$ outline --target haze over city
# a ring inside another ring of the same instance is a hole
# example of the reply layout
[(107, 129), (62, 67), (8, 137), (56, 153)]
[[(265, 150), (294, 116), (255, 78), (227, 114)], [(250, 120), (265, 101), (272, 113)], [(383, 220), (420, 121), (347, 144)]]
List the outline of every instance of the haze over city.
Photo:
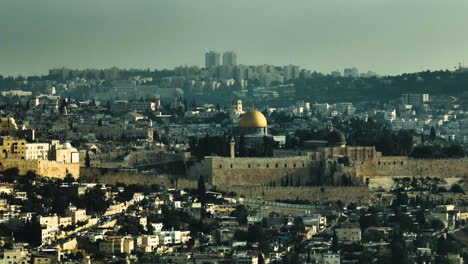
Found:
[(468, 2), (464, 0), (443, 1), (437, 0), (393, 1), (355, 0), (351, 1), (307, 0), (283, 1), (248, 1), (204, 0), (200, 1), (108, 0), (93, 1), (89, 0), (71, 1), (46, 0), (38, 1), (17, 1), (5, 0), (0, 2), (0, 31), (2, 42), (0, 46), (0, 75), (45, 75), (49, 69), (63, 66), (73, 68), (106, 68), (114, 66), (122, 68), (172, 68), (179, 65), (203, 65), (203, 54), (210, 50), (234, 50), (238, 55), (238, 63), (247, 65), (270, 64), (279, 65), (294, 64), (306, 69), (326, 73), (347, 67), (356, 67), (365, 71), (371, 70), (383, 75), (390, 75), (427, 70), (452, 69), (460, 62), (468, 62), (468, 35), (465, 30), (468, 26)]
[(0, 264), (51, 263), (78, 264), (196, 264), (468, 264), (468, 14), (468, 0), (30, 0), (0, 0)]

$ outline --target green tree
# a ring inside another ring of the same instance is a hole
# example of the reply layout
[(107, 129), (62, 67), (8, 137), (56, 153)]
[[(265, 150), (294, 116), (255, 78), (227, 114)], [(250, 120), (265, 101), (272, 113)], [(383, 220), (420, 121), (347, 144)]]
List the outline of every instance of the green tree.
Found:
[(258, 254), (258, 264), (265, 264), (265, 261), (262, 253), (260, 251)]
[(338, 246), (338, 238), (336, 234), (336, 230), (335, 232), (334, 230), (332, 238), (331, 251), (335, 253), (338, 252), (339, 247)]
[(69, 183), (73, 183), (75, 180), (73, 176), (69, 173), (67, 173), (63, 180), (65, 181), (63, 182)]
[(205, 181), (203, 175), (200, 175), (198, 182), (197, 193), (198, 200), (199, 200), (203, 208), (206, 204), (207, 198), (206, 194), (206, 190)]
[(231, 212), (231, 216), (235, 217), (239, 225), (246, 225), (247, 223), (248, 212), (247, 208), (243, 205), (237, 205), (234, 211)]
[(9, 168), (4, 171), (3, 174), (5, 178), (6, 181), (7, 179), (11, 182), (16, 178), (19, 176), (19, 169), (16, 167), (12, 167), (14, 168)]
[(458, 184), (453, 184), (450, 189), (451, 192), (460, 193), (465, 194), (465, 192), (462, 187)]
[(90, 158), (89, 151), (86, 151), (85, 160), (85, 166), (86, 168), (90, 168), (91, 166), (91, 160)]
[(405, 248), (405, 244), (404, 240), (403, 235), (400, 230), (395, 230), (394, 233), (392, 241), (390, 245), (391, 251), (391, 263), (407, 264), (409, 262), (407, 249)]
[(434, 127), (431, 127), (430, 132), (429, 139), (430, 141), (434, 141), (436, 138), (436, 131)]
[(439, 237), (437, 241), (436, 252), (437, 254), (442, 255), (447, 255), (449, 250), (449, 243), (446, 238), (445, 239), (444, 235), (443, 235)]
[(247, 240), (250, 242), (260, 242), (265, 240), (266, 238), (266, 236), (263, 228), (261, 224), (262, 223), (256, 223), (248, 227), (248, 233)]

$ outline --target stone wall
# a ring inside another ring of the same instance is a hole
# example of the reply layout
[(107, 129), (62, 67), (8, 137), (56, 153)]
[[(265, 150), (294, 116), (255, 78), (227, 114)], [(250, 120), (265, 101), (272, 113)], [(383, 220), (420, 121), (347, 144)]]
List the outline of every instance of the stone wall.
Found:
[(340, 201), (349, 203), (351, 202), (359, 204), (365, 204), (371, 202), (371, 195), (369, 189), (366, 187), (361, 186), (353, 187), (338, 187), (330, 186), (316, 187), (276, 187), (246, 186), (217, 186), (217, 189), (228, 192), (234, 192), (239, 196), (243, 196), (249, 198), (275, 201), (276, 200), (307, 200), (313, 202), (318, 202), (320, 203), (332, 201)]
[(45, 160), (26, 160), (4, 159), (0, 161), (0, 170), (4, 171), (3, 170), (16, 167), (19, 169), (19, 175), (25, 175), (29, 171), (33, 171), (37, 174), (41, 176), (55, 178), (64, 178), (68, 172), (75, 178), (78, 178), (80, 175), (80, 168), (79, 163), (61, 163), (53, 161)]
[(367, 161), (361, 164), (356, 164), (356, 173), (357, 177), (368, 178), (382, 178), (405, 177), (422, 177), (455, 178), (463, 178), (468, 177), (468, 158), (460, 159), (414, 159), (406, 157), (379, 157), (371, 161)]
[(415, 159), (403, 156), (377, 156), (371, 159), (354, 161), (352, 167), (338, 166), (336, 160), (313, 161), (303, 155), (293, 157), (255, 158), (239, 158), (207, 157), (203, 160), (188, 167), (188, 179), (197, 180), (200, 176), (204, 176), (208, 183), (214, 186), (231, 185), (263, 186), (268, 185), (282, 186), (287, 181), (288, 185), (295, 186), (299, 185), (303, 186), (323, 184), (332, 185), (342, 185), (347, 177), (351, 177), (354, 183), (363, 184), (369, 179), (390, 179), (396, 177), (417, 177), (460, 178), (468, 177), (468, 159)]
[(314, 163), (306, 157), (298, 157), (268, 158), (236, 158), (208, 157), (201, 161), (196, 163), (189, 168), (188, 175), (190, 179), (195, 180), (202, 176), (204, 176), (209, 184), (214, 186), (229, 185), (269, 185), (274, 184), (278, 186), (287, 181), (291, 185), (303, 185), (315, 183), (311, 172), (311, 163)]
[(81, 177), (82, 177), (91, 181), (108, 184), (114, 184), (118, 182), (128, 184), (159, 184), (168, 188), (175, 188), (176, 186), (179, 188), (196, 188), (197, 184), (197, 181), (192, 181), (185, 179), (181, 179), (176, 175), (165, 175), (145, 174), (137, 172), (127, 171), (121, 171), (117, 169), (89, 168), (81, 168)]

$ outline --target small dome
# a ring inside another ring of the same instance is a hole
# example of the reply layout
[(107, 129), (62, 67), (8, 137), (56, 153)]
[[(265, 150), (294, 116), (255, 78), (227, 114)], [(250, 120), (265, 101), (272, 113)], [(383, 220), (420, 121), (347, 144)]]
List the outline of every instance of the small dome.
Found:
[(338, 130), (334, 129), (327, 135), (327, 140), (329, 145), (335, 145), (333, 146), (340, 145), (345, 145), (346, 143), (346, 139), (344, 133)]
[(72, 148), (71, 144), (67, 142), (67, 143), (62, 144), (62, 148), (65, 149), (71, 149)]
[(251, 108), (244, 114), (242, 116), (240, 120), (240, 127), (249, 128), (260, 128), (267, 127), (267, 121), (265, 117), (262, 113), (257, 110), (253, 108)]

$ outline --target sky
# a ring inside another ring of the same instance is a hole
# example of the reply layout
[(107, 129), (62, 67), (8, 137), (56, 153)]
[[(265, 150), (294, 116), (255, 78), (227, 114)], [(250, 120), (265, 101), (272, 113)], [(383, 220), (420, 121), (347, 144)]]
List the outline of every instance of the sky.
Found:
[(50, 68), (65, 67), (81, 69), (88, 68), (108, 68), (114, 66), (121, 68), (169, 69), (179, 65), (193, 65), (204, 66), (204, 53), (211, 50), (222, 52), (229, 50), (236, 51), (238, 63), (248, 65), (269, 64), (282, 65), (293, 64), (309, 70), (325, 73), (349, 67), (357, 67), (362, 73), (371, 70), (383, 75), (390, 75), (427, 70), (452, 69), (460, 63), (468, 65), (468, 0), (250, 0), (0, 0), (0, 75), (45, 75)]

